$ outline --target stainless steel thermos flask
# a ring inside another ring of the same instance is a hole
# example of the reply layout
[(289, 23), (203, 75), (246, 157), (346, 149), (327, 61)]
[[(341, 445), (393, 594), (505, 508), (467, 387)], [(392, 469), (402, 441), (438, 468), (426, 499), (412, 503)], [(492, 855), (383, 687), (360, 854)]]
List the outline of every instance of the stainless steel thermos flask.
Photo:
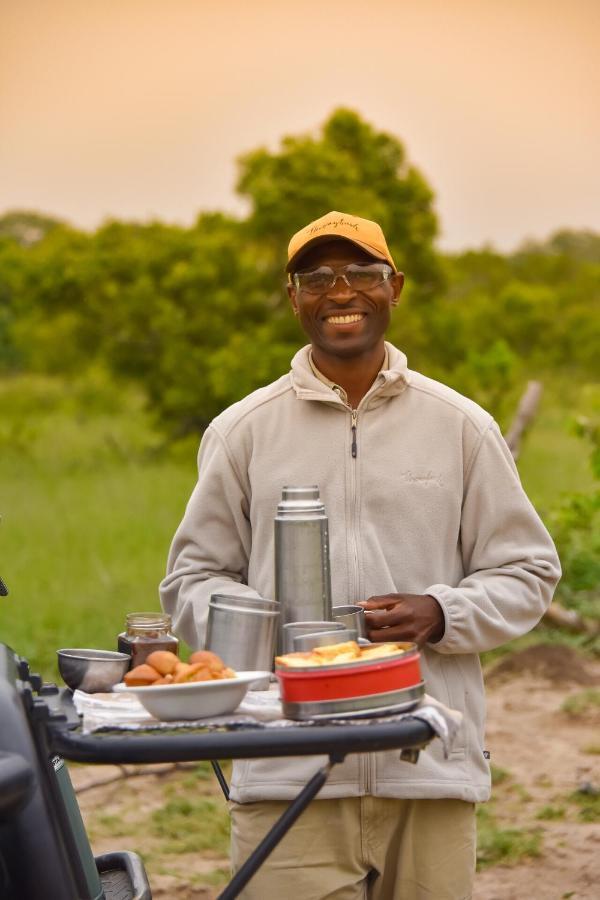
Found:
[(283, 626), (289, 622), (322, 620), (332, 621), (331, 583), (329, 553), (328, 519), (320, 495), (318, 486), (284, 486), (275, 517), (275, 598), (279, 603), (279, 650), (283, 650), (282, 633)]

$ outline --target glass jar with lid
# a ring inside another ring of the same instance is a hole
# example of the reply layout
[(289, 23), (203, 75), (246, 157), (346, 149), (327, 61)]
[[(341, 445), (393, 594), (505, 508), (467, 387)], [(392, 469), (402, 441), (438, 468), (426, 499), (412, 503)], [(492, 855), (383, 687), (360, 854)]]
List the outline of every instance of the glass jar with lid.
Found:
[(161, 612), (135, 612), (126, 615), (126, 630), (118, 635), (118, 651), (131, 654), (131, 669), (145, 661), (148, 655), (156, 650), (165, 650), (178, 654), (179, 640), (170, 632), (171, 626), (171, 616)]

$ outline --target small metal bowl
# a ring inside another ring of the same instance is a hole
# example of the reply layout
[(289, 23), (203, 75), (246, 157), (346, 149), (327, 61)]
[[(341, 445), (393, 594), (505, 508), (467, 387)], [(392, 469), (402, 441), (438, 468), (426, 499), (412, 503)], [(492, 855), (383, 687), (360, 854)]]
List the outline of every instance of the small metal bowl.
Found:
[(57, 650), (59, 672), (66, 684), (73, 690), (78, 689), (88, 693), (104, 692), (111, 691), (114, 685), (121, 682), (131, 663), (131, 655), (121, 652), (92, 649), (68, 649)]

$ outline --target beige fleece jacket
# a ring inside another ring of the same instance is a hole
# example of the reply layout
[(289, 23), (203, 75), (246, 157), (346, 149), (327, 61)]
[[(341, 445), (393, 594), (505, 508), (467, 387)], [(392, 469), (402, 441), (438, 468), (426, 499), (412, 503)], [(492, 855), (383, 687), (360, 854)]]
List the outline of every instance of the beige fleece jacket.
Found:
[[(421, 755), (418, 765), (400, 761), (398, 752), (354, 755), (335, 768), (319, 797), (373, 795), (393, 797), (487, 800), (490, 789), (489, 767), (484, 755), (484, 690), (478, 653), (500, 645), (532, 629), (548, 606), (561, 571), (553, 543), (521, 486), (512, 457), (493, 419), (478, 406), (449, 388), (407, 368), (406, 356), (388, 343), (389, 363), (358, 406), (356, 459), (351, 455), (351, 412), (336, 393), (317, 378), (309, 365), (307, 346), (294, 356), (290, 373), (225, 410), (206, 429), (199, 452), (199, 478), (172, 544), (161, 592), (163, 606), (173, 617), (175, 631), (193, 647), (202, 646), (210, 594), (224, 591), (274, 597), (274, 514), (285, 484), (318, 484), (329, 519), (333, 603), (339, 605), (393, 592), (429, 593), (439, 601), (445, 616), (445, 637), (422, 650), (422, 666), (428, 693), (464, 714), (463, 726), (449, 760), (444, 760), (437, 740)], [(237, 802), (293, 797), (324, 759), (245, 760), (234, 765), (231, 794)]]

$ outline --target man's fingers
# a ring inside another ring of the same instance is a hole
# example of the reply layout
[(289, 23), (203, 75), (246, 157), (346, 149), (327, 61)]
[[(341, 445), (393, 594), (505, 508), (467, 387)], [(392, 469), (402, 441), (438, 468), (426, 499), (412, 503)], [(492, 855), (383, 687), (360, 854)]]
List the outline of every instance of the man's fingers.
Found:
[(363, 601), (359, 603), (365, 610), (367, 612), (374, 610), (382, 610), (391, 609), (398, 604), (399, 600), (398, 596), (392, 597), (384, 597), (370, 598), (366, 601)]
[(369, 630), (398, 625), (404, 621), (406, 617), (406, 613), (399, 605), (395, 604), (391, 607), (380, 607), (379, 609), (370, 611), (366, 610), (366, 625)]
[(407, 630), (401, 626), (391, 626), (393, 627), (371, 630), (369, 633), (369, 639), (373, 642), (417, 642), (417, 636), (411, 633), (407, 634)]

